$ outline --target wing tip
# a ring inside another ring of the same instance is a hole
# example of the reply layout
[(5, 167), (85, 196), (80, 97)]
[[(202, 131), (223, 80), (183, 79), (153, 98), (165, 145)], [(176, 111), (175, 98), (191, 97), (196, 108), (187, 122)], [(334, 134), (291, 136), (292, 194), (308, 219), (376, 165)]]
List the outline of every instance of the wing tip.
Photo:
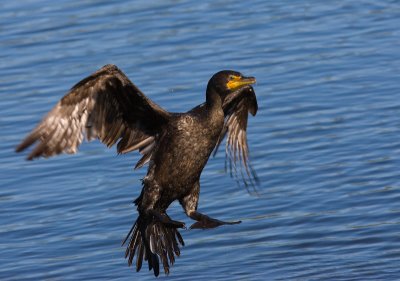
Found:
[(28, 161), (32, 161), (35, 157), (32, 155), (28, 155), (30, 156), (26, 157), (27, 162)]
[[(20, 143), (20, 144), (15, 147), (15, 151), (16, 153), (20, 153), (29, 147), (37, 141), (36, 137), (32, 135), (30, 135), (25, 139)], [(28, 156), (27, 156), (26, 160), (32, 160), (36, 157), (35, 156), (33, 152)]]
[(20, 152), (21, 152), (31, 145), (36, 141), (34, 137), (33, 139), (31, 136), (29, 136), (23, 140), (20, 144), (15, 147), (15, 152), (19, 153)]
[(15, 147), (14, 151), (17, 153), (23, 152), (22, 151), (26, 148), (22, 147), (22, 143), (20, 144), (19, 145)]

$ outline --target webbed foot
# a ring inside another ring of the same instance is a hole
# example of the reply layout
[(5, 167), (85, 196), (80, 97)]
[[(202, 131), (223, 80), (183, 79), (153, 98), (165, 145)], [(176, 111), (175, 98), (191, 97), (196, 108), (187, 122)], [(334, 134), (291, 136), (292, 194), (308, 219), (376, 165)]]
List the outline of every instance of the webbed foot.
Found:
[(242, 222), (240, 221), (236, 221), (228, 222), (215, 219), (203, 214), (197, 212), (193, 212), (190, 216), (193, 220), (194, 219), (198, 221), (191, 225), (190, 229), (209, 229), (218, 227), (222, 225), (229, 225), (238, 224)]

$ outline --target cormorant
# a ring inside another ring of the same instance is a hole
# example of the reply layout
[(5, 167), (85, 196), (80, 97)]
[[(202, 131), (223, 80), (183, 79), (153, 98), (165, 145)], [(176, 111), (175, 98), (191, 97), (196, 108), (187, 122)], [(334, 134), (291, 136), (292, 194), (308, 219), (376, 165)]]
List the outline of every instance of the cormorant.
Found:
[(228, 132), (226, 154), (232, 171), (239, 177), (238, 168), (244, 182), (257, 180), (248, 160), (248, 150), (246, 133), (248, 112), (255, 116), (258, 108), (255, 93), (251, 85), (257, 81), (252, 77), (244, 77), (241, 73), (233, 71), (221, 71), (213, 75), (208, 83), (206, 93), (206, 102), (185, 113), (173, 113), (167, 112), (149, 99), (114, 65), (107, 65), (76, 84), (55, 106), (22, 142), (15, 150), (19, 152), (38, 142), (27, 159), (31, 160), (39, 156), (47, 157), (62, 153), (75, 153), (85, 135), (88, 140), (97, 138), (109, 147), (118, 141), (117, 148), (118, 154), (138, 150), (143, 155), (134, 168), (138, 168), (149, 162), (148, 173), (143, 179), (141, 195), (134, 201), (140, 214), (123, 243), (128, 242), (125, 256), (130, 266), (136, 254), (136, 271), (141, 269), (143, 259), (148, 261), (149, 270), (153, 270), (158, 277), (160, 258), (166, 275), (176, 256), (180, 255), (179, 243), (183, 246), (184, 242), (178, 230), (185, 227), (184, 223), (173, 220), (167, 215), (166, 210), (173, 201), (178, 199), (188, 217), (196, 221), (190, 228), (212, 228), (225, 224), (235, 224), (241, 221), (225, 222), (212, 218), (197, 211), (200, 186), (199, 181), (201, 173), (212, 151), (216, 150)]

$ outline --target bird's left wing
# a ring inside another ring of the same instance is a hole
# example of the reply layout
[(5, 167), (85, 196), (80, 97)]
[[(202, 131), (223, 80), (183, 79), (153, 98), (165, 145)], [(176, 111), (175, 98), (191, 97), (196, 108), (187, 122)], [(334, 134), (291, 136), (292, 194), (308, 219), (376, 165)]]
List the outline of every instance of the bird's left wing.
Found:
[(247, 86), (247, 87), (240, 89), (235, 92), (228, 95), (224, 100), (223, 107), (225, 118), (224, 126), (219, 137), (214, 153), (215, 156), (219, 146), (227, 134), (226, 147), (226, 165), (229, 165), (230, 173), (238, 182), (242, 181), (246, 187), (251, 186), (255, 187), (258, 183), (258, 178), (249, 160), (249, 152), (246, 129), (247, 129), (248, 113), (251, 113), (253, 116), (257, 113), (258, 107), (257, 101), (254, 90), (252, 86)]

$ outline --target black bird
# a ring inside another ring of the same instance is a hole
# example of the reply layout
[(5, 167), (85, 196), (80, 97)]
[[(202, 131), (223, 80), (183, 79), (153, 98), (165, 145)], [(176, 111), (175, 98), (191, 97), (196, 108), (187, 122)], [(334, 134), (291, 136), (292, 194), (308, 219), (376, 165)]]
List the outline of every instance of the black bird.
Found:
[(239, 171), (245, 184), (258, 181), (248, 161), (248, 150), (246, 133), (248, 112), (255, 116), (258, 108), (256, 97), (253, 89), (250, 85), (257, 81), (252, 77), (245, 77), (236, 71), (221, 71), (212, 76), (208, 83), (206, 93), (206, 102), (185, 113), (173, 113), (167, 112), (149, 99), (114, 65), (106, 65), (74, 86), (55, 106), (22, 142), (16, 149), (17, 153), (38, 142), (27, 159), (31, 160), (39, 156), (47, 157), (62, 153), (75, 153), (85, 135), (88, 140), (97, 138), (109, 147), (118, 141), (117, 148), (118, 154), (138, 150), (143, 155), (136, 165), (136, 169), (149, 162), (148, 173), (143, 179), (141, 195), (134, 201), (140, 214), (123, 243), (129, 241), (125, 256), (130, 266), (136, 254), (136, 271), (141, 269), (143, 259), (148, 261), (149, 270), (153, 270), (158, 277), (160, 258), (167, 275), (170, 266), (180, 254), (179, 243), (183, 246), (184, 242), (178, 230), (185, 227), (184, 223), (173, 220), (167, 215), (166, 210), (173, 201), (178, 200), (189, 217), (196, 221), (190, 228), (212, 228), (225, 224), (235, 224), (241, 221), (225, 222), (212, 218), (197, 211), (200, 186), (199, 181), (201, 173), (212, 151), (217, 149), (227, 133), (226, 153), (230, 164), (231, 172), (240, 180)]

